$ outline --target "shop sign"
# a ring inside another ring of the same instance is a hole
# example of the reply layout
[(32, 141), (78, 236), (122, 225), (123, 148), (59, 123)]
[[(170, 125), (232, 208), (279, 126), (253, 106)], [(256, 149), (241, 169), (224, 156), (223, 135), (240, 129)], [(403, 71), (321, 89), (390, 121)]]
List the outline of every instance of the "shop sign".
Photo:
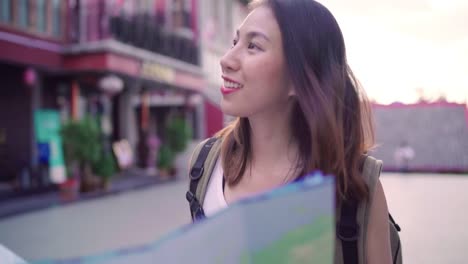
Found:
[(173, 83), (175, 79), (176, 74), (175, 70), (171, 68), (157, 63), (149, 62), (143, 62), (141, 70), (141, 75), (142, 77), (151, 79), (156, 81), (160, 81), (168, 83)]
[(63, 153), (62, 144), (62, 140), (60, 134), (61, 124), (59, 112), (54, 110), (36, 110), (34, 114), (34, 120), (36, 135), (36, 139), (38, 143), (39, 153), (40, 157), (37, 157), (42, 160), (46, 160), (49, 166), (49, 175), (52, 182), (57, 183), (61, 183), (66, 180), (66, 173)]
[(126, 169), (132, 166), (133, 162), (133, 154), (132, 149), (128, 141), (129, 140), (124, 139), (123, 140), (113, 143), (113, 150), (115, 155), (117, 159), (118, 164), (121, 169)]

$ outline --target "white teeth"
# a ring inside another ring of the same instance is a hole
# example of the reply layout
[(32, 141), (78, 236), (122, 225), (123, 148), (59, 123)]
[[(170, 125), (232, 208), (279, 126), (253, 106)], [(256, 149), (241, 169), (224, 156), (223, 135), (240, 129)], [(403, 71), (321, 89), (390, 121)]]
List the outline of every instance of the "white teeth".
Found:
[(240, 84), (228, 81), (224, 81), (224, 84), (225, 88), (232, 89), (238, 89), (242, 87), (242, 85)]

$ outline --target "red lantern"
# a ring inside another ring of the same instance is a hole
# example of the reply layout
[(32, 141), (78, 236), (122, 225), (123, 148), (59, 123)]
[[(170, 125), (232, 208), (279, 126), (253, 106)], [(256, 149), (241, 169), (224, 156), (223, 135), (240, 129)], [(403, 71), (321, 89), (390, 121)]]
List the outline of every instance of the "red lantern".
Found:
[(29, 86), (33, 86), (36, 84), (37, 78), (37, 74), (35, 69), (31, 68), (27, 68), (24, 72), (23, 79), (24, 79), (24, 83)]

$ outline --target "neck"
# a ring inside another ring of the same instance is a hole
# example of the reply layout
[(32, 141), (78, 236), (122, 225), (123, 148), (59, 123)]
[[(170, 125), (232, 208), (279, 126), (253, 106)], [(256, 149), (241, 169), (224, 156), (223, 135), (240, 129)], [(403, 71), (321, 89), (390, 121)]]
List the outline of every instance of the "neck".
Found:
[(265, 171), (272, 170), (281, 166), (290, 166), (295, 160), (297, 152), (297, 148), (295, 143), (292, 139), (292, 132), (290, 122), (291, 107), (289, 106), (287, 111), (277, 111), (266, 114), (259, 115), (254, 117), (249, 117), (249, 121), (251, 130), (251, 136), (252, 158), (251, 165), (258, 170)]

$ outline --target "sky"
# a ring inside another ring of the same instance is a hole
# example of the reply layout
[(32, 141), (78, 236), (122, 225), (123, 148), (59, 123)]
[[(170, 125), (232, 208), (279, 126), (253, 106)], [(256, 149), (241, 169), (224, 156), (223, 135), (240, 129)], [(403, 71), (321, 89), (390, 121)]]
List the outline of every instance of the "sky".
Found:
[(339, 23), (345, 39), (349, 63), (355, 74), (371, 99), (384, 104), (395, 102), (411, 103), (416, 101), (422, 93), (428, 100), (434, 100), (442, 95), (446, 97), (449, 102), (468, 102), (468, 0), (318, 0), (329, 8)]

